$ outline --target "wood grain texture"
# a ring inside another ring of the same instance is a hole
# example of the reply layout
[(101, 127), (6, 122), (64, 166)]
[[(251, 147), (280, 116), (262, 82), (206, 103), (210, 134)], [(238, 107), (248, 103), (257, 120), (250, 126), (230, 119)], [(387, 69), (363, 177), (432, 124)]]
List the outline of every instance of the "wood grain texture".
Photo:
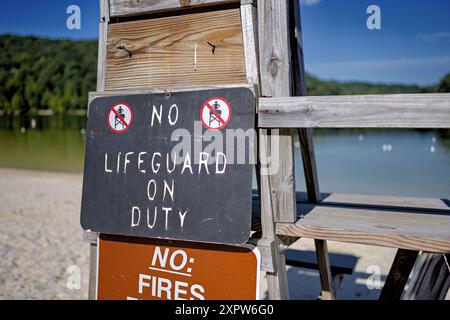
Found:
[(259, 62), (257, 52), (257, 23), (256, 8), (252, 3), (248, 4), (241, 5), (241, 16), (243, 35), (244, 53), (246, 70), (247, 82), (249, 84), (260, 84), (259, 75)]
[[(260, 174), (260, 191), (261, 224), (263, 240), (267, 243), (270, 243), (270, 247), (274, 248), (271, 252), (272, 261), (274, 272), (266, 272), (269, 297), (272, 300), (285, 300), (289, 299), (288, 282), (287, 278), (286, 265), (284, 254), (280, 249), (281, 242), (275, 232), (275, 219), (271, 191), (272, 189), (270, 177), (266, 174)], [(268, 158), (270, 145), (268, 131), (260, 128), (258, 137), (260, 157), (261, 162), (264, 164), (269, 162)]]
[(407, 94), (373, 95), (325, 96), (318, 97), (314, 96), (302, 97), (270, 98), (259, 98), (258, 122), (260, 127), (269, 128), (392, 128), (450, 128), (450, 93), (437, 93), (435, 94)]
[(417, 262), (413, 270), (409, 286), (405, 293), (405, 300), (445, 300), (450, 287), (450, 271), (448, 263), (450, 256), (446, 255), (445, 259), (443, 254), (435, 254), (427, 252), (421, 252)]
[(90, 253), (89, 274), (89, 282), (88, 299), (91, 300), (96, 300), (97, 290), (97, 243), (91, 243), (90, 246)]
[(218, 5), (229, 3), (239, 3), (239, 0), (110, 0), (111, 13), (111, 17), (121, 17), (125, 16), (146, 14), (155, 12), (168, 11), (196, 7)]
[[(381, 196), (375, 195), (345, 194), (343, 193), (334, 193), (330, 194), (323, 194), (321, 204), (347, 206), (365, 206), (396, 210), (417, 211), (421, 209), (429, 211), (435, 210), (450, 214), (450, 200), (445, 199), (414, 197)], [(306, 201), (302, 195), (298, 193), (297, 199), (304, 202)]]
[(406, 211), (396, 211), (388, 209), (329, 206), (317, 205), (310, 208), (308, 213), (295, 224), (277, 224), (276, 230), (277, 234), (317, 239), (338, 241), (362, 244), (374, 245), (420, 251), (422, 250), (437, 253), (450, 252), (450, 212), (413, 213)]
[(393, 301), (400, 300), (411, 272), (417, 259), (419, 252), (415, 251), (399, 249), (395, 257), (386, 280), (379, 298), (379, 300), (386, 301)]
[(328, 252), (327, 245), (326, 241), (322, 240), (315, 239), (315, 246), (318, 263), (319, 271), (321, 286), (321, 296), (322, 300), (334, 300), (335, 293), (334, 293), (332, 277)]
[(145, 88), (182, 86), (190, 85), (194, 86), (226, 84), (246, 84), (246, 69), (244, 61), (243, 40), (240, 13), (239, 9), (225, 10), (137, 21), (110, 24), (108, 32), (108, 48), (106, 66), (106, 90), (140, 89)]
[[(259, 130), (258, 135), (258, 147), (260, 156), (256, 167), (257, 171), (257, 178), (259, 197), (259, 205), (261, 209), (261, 215), (255, 219), (261, 221), (261, 235), (262, 237), (258, 243), (262, 256), (262, 267), (266, 272), (268, 291), (270, 299), (288, 299), (289, 297), (287, 274), (284, 253), (279, 249), (282, 242), (275, 233), (274, 214), (272, 203), (270, 180), (268, 174), (260, 174), (266, 169), (262, 167), (261, 163), (267, 164), (270, 151), (269, 134), (266, 130)], [(257, 34), (257, 12), (255, 7), (253, 1), (247, 1), (241, 5), (241, 15), (243, 32), (246, 67), (247, 83), (254, 84), (260, 89), (259, 65), (258, 64), (259, 49)], [(261, 92), (258, 90), (257, 95), (260, 96)]]
[[(106, 65), (107, 49), (108, 29), (110, 18), (109, 0), (100, 0), (99, 3), (100, 14), (99, 29), (98, 52), (97, 81), (97, 91), (101, 92), (105, 90), (106, 82)], [(93, 243), (90, 243), (90, 251), (89, 274), (89, 279), (88, 300), (95, 300), (97, 293), (97, 242)]]
[[(289, 35), (289, 8), (288, 1), (284, 0), (263, 0), (258, 2), (259, 51), (261, 80), (261, 94), (266, 97), (287, 96), (291, 95), (291, 65), (290, 61), (291, 57)], [(271, 130), (270, 134), (279, 136), (279, 141), (278, 145), (270, 145), (271, 152), (279, 152), (278, 171), (269, 176), (274, 217), (276, 222), (295, 222), (296, 218), (295, 186), (294, 171), (294, 151), (292, 135), (297, 135), (295, 131), (282, 129), (280, 130)]]

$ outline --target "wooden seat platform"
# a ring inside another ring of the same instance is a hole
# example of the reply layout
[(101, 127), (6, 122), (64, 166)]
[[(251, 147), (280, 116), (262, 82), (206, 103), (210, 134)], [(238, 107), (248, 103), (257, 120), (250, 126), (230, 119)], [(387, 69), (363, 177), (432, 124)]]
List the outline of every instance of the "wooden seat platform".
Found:
[[(278, 235), (364, 244), (438, 253), (450, 253), (450, 201), (445, 199), (412, 198), (337, 194), (322, 194), (322, 201), (318, 204), (310, 204), (306, 202), (306, 196), (301, 193), (297, 193), (297, 211), (299, 219), (296, 223), (276, 223), (276, 231)], [(258, 204), (254, 202), (254, 214), (258, 215)], [(257, 200), (257, 195), (254, 195), (254, 201)]]

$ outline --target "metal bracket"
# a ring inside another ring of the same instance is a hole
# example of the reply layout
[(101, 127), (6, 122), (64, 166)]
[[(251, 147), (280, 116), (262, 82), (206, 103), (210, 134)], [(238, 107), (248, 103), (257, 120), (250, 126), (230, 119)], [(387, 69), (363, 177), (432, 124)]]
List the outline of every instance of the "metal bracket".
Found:
[(84, 230), (83, 235), (83, 242), (84, 242), (92, 244), (97, 244), (97, 240), (99, 235), (99, 233), (90, 231), (91, 230)]

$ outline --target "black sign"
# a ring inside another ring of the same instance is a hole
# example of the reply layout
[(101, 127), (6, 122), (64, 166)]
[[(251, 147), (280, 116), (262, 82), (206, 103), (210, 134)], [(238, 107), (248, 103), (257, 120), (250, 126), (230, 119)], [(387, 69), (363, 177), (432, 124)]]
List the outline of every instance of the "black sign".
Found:
[(241, 244), (247, 241), (250, 235), (252, 188), (252, 165), (255, 140), (254, 122), (255, 116), (255, 97), (251, 90), (244, 88), (233, 88), (162, 94), (144, 94), (95, 98), (90, 105), (88, 124), (81, 213), (81, 224), (84, 229), (107, 234), (233, 244)]

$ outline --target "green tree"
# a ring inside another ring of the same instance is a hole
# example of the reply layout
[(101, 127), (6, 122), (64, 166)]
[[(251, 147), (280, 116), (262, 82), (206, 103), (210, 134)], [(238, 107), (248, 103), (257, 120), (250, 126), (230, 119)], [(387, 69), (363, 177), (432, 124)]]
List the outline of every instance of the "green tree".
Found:
[(437, 91), (440, 92), (450, 92), (450, 73), (448, 73), (440, 82), (438, 85), (438, 87)]

